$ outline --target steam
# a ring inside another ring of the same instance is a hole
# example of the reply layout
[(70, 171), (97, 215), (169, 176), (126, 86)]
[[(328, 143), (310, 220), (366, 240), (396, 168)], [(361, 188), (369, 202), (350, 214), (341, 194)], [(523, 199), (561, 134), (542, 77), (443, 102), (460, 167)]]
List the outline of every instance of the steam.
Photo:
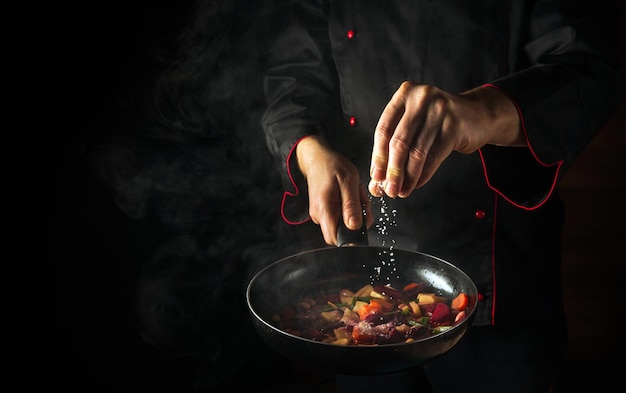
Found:
[(278, 209), (282, 192), (272, 159), (266, 149), (260, 119), (264, 106), (262, 86), (263, 38), (269, 34), (260, 2), (208, 2), (200, 2), (188, 26), (179, 36), (180, 52), (163, 58), (163, 70), (147, 98), (140, 128), (135, 133), (113, 137), (99, 147), (93, 154), (93, 169), (107, 186), (120, 209), (138, 221), (155, 217), (169, 236), (153, 251), (153, 257), (145, 263), (137, 292), (137, 312), (145, 340), (172, 358), (197, 359), (191, 385), (203, 386), (212, 384), (236, 368), (258, 341), (252, 329), (245, 304), (245, 287), (250, 277), (263, 266), (289, 253), (290, 238), (283, 233)]

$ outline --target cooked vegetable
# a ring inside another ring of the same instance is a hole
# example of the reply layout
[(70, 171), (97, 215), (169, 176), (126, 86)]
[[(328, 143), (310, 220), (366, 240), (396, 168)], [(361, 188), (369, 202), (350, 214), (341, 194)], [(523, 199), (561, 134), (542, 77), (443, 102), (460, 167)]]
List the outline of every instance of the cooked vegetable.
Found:
[(413, 301), (411, 301), (410, 303), (409, 301), (409, 306), (412, 313), (417, 316), (421, 316), (421, 310), (417, 302)]
[(467, 294), (465, 293), (460, 293), (452, 300), (451, 304), (451, 308), (455, 310), (459, 310), (462, 311), (466, 309), (469, 303), (469, 298)]
[(469, 299), (466, 294), (460, 293), (451, 301), (445, 297), (435, 294), (429, 286), (423, 283), (409, 283), (400, 290), (387, 285), (375, 287), (369, 284), (354, 292), (349, 289), (343, 289), (333, 294), (317, 294), (313, 296), (307, 296), (297, 302), (295, 307), (282, 309), (272, 320), (285, 331), (311, 340), (327, 342), (337, 345), (378, 345), (407, 342), (428, 337), (448, 330), (465, 319)]
[(453, 316), (450, 307), (444, 303), (438, 302), (435, 307), (430, 318), (431, 323), (439, 326), (442, 325), (450, 325), (453, 321)]
[(367, 303), (363, 305), (363, 306), (359, 308), (358, 312), (360, 319), (366, 321), (370, 321), (376, 317), (382, 315), (383, 310), (381, 305), (377, 302), (372, 301), (371, 303)]
[(449, 300), (444, 297), (438, 296), (433, 293), (419, 293), (417, 296), (417, 300), (418, 304), (430, 304), (443, 302), (447, 302), (447, 300)]

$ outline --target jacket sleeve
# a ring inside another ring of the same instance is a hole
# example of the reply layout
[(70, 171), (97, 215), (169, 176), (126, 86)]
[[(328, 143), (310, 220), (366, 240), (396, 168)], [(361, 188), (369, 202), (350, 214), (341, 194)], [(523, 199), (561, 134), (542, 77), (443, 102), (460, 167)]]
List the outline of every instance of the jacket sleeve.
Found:
[(295, 163), (295, 147), (298, 141), (309, 135), (323, 135), (330, 128), (334, 119), (340, 118), (341, 111), (334, 63), (332, 59), (328, 31), (327, 5), (322, 1), (282, 1), (272, 11), (279, 29), (270, 47), (264, 79), (264, 85), (267, 107), (262, 120), (267, 145), (281, 174), (283, 185), (285, 189), (281, 211), (286, 222), (294, 224), (308, 220), (308, 202), (304, 181)]
[(509, 74), (488, 84), (499, 89), (510, 97), (517, 107), (529, 149), (520, 150), (491, 146), (480, 149), (488, 185), (510, 202), (527, 209), (537, 208), (547, 200), (567, 169), (615, 111), (619, 96), (618, 40), (619, 36), (619, 11), (616, 2), (599, 0), (592, 3), (574, 0), (542, 1), (533, 2), (532, 8), (512, 1), (509, 63), (512, 68)]

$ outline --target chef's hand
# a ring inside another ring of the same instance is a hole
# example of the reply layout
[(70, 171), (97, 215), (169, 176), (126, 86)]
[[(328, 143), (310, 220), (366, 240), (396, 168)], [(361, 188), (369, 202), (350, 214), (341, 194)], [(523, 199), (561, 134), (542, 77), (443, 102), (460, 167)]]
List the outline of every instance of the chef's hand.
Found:
[(309, 213), (313, 221), (320, 226), (325, 242), (331, 245), (337, 245), (337, 235), (338, 225), (341, 218), (348, 229), (357, 230), (363, 225), (363, 210), (365, 210), (366, 225), (368, 229), (373, 223), (373, 217), (371, 213), (371, 204), (364, 185), (360, 183), (360, 177), (357, 169), (351, 161), (333, 149), (320, 136), (310, 136), (301, 140), (296, 147), (297, 163), (307, 182), (309, 197)]
[(497, 89), (490, 87), (480, 87), (462, 94), (452, 94), (432, 86), (405, 81), (395, 93), (381, 115), (375, 131), (370, 173), (369, 191), (373, 196), (408, 197), (415, 188), (419, 188), (428, 182), (445, 159), (454, 151), (469, 154), (487, 144), (510, 146), (523, 146), (527, 144), (521, 128), (518, 113), (512, 101)]

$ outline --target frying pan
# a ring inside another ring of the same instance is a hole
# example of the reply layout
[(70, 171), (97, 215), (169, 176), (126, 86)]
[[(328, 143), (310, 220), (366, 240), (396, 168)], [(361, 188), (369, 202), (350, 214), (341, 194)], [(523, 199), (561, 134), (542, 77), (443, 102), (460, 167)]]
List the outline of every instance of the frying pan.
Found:
[[(340, 244), (349, 242), (350, 246), (321, 248), (303, 252), (278, 260), (258, 272), (248, 284), (246, 294), (248, 308), (256, 330), (268, 346), (289, 359), (299, 363), (345, 375), (366, 375), (398, 372), (423, 363), (445, 353), (459, 341), (471, 325), (476, 310), (477, 288), (471, 279), (461, 270), (447, 261), (425, 253), (365, 245), (360, 241), (340, 241)], [(367, 346), (355, 345), (342, 346), (311, 340), (287, 333), (272, 324), (272, 316), (287, 306), (291, 306), (306, 294), (338, 291), (344, 288), (356, 290), (366, 284), (388, 284), (399, 288), (411, 282), (425, 282), (430, 284), (438, 295), (451, 299), (460, 292), (466, 292), (471, 299), (466, 318), (454, 327), (436, 335), (406, 343)]]

